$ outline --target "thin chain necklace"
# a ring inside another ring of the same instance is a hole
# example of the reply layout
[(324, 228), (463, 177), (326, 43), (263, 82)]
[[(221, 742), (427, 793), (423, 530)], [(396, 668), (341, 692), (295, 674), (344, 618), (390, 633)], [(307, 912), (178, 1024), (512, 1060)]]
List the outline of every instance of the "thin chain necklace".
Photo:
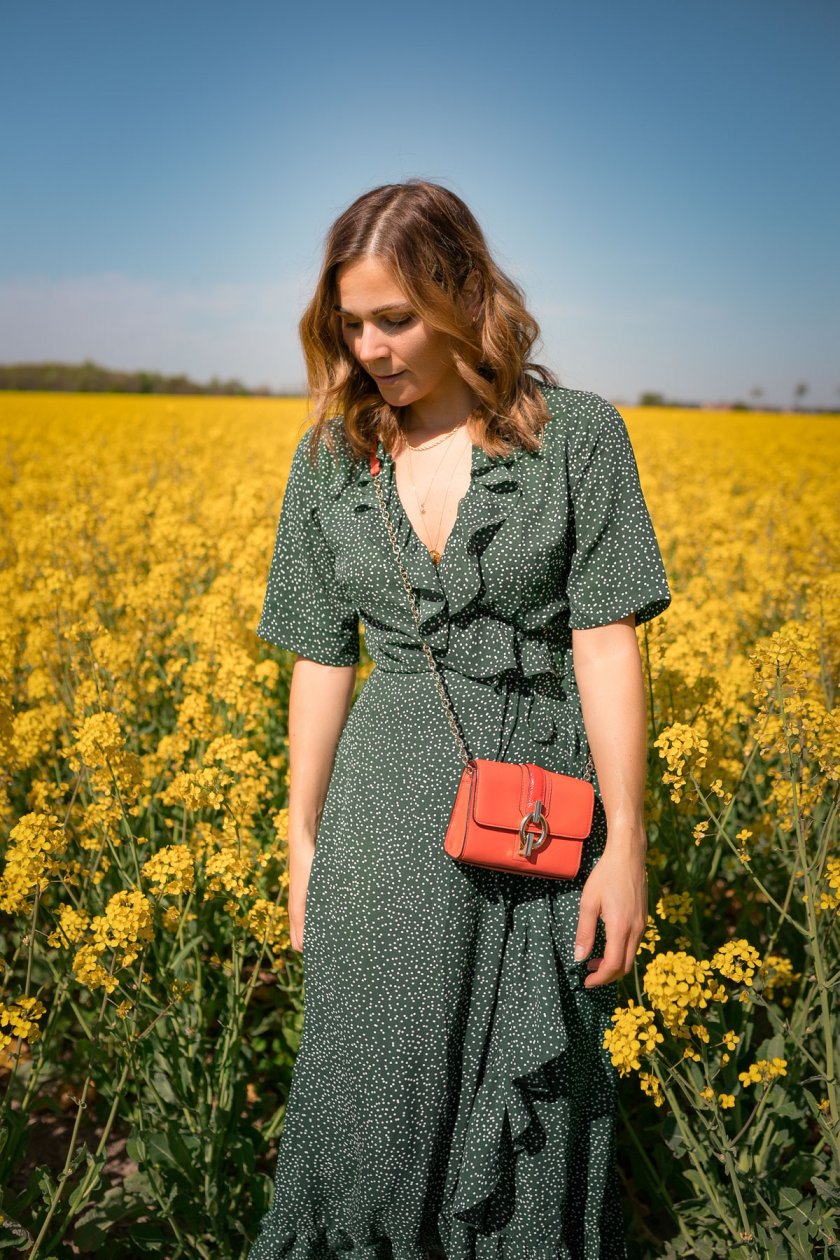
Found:
[[(418, 492), (414, 476), (413, 453), (416, 449), (410, 443), (406, 443), (409, 453), (408, 462), (409, 472), (413, 490), (419, 506), (421, 514), (425, 515), (426, 511), (425, 505), (444, 459), (446, 458), (446, 450), (443, 454), (428, 485), (426, 492), (422, 500)], [(437, 445), (445, 441), (452, 441), (456, 431), (464, 425), (466, 421), (462, 421), (440, 439), (436, 439), (433, 445)]]
[(466, 418), (440, 437), (422, 445), (412, 446), (406, 441), (406, 445), (410, 446), (412, 450), (423, 452), (430, 449), (452, 437), (453, 433), (460, 428), (466, 423)]
[[(436, 542), (440, 542), (441, 524), (445, 507), (458, 461), (456, 459), (453, 463), (441, 505), (435, 538)], [(425, 515), (425, 502), (429, 495), (434, 478), (430, 484), (430, 488), (426, 495), (425, 499), (421, 502), (417, 493), (411, 468), (411, 456), (409, 456), (409, 468), (416, 498), (420, 507), (421, 514)], [(442, 557), (442, 551), (435, 547), (427, 546), (433, 563), (438, 566)], [(460, 425), (455, 428), (463, 427)]]

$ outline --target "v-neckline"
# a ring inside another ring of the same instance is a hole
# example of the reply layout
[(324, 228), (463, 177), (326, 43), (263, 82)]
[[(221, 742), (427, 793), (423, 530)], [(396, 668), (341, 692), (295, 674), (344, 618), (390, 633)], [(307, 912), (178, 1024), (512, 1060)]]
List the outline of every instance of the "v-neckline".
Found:
[(390, 464), (391, 482), (400, 511), (406, 522), (411, 535), (421, 547), (435, 571), (439, 572), (444, 562), (450, 542), (458, 527), (463, 514), (462, 510), (465, 502), (474, 489), (478, 462), (478, 451), (482, 448), (471, 442), (470, 482), (465, 492), (458, 501), (454, 521), (441, 551), (439, 562), (435, 564), (429, 547), (418, 535), (404, 506), (397, 483), (395, 462), (389, 450), (384, 452)]

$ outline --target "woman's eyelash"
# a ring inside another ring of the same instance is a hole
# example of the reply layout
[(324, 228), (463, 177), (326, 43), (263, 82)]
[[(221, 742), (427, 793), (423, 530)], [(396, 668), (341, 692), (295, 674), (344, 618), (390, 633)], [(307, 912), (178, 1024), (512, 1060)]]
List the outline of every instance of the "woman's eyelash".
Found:
[[(410, 322), (414, 318), (411, 314), (398, 319), (391, 319), (383, 318), (383, 322), (393, 327), (400, 327)], [(358, 321), (344, 321), (343, 328), (353, 328), (358, 327)]]

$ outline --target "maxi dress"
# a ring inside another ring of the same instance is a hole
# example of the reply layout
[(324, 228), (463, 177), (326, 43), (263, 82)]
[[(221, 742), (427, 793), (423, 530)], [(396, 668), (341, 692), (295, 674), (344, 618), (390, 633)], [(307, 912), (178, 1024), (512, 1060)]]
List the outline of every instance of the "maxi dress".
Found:
[[(627, 1255), (616, 1162), (616, 1072), (602, 1040), (618, 1001), (615, 982), (586, 990), (587, 963), (573, 958), (581, 888), (606, 843), (606, 818), (595, 772), (595, 818), (576, 879), (560, 880), (498, 872), (453, 860), (441, 847), (463, 764), (417, 632), (366, 461), (352, 458), (340, 416), (330, 422), (338, 439), (339, 464), (321, 443), (315, 470), (307, 460), (308, 429), (293, 453), (257, 635), (275, 645), (327, 665), (350, 666), (359, 660), (359, 620), (373, 667), (341, 732), (318, 831), (306, 898), (303, 938), (304, 1021), (281, 1133), (272, 1200), (247, 1260), (306, 1260), (350, 1254), (370, 1260), (422, 1260), (433, 1247), (452, 1260), (613, 1260)], [(635, 612), (637, 625), (666, 610), (672, 598), (625, 423), (616, 408), (595, 393), (539, 383), (550, 413), (539, 451), (492, 457), (473, 445), (470, 481), (438, 567), (410, 524), (397, 492), (394, 462), (379, 440), (380, 481), (419, 607), (423, 633), (434, 652), (471, 756), (537, 764), (583, 777), (588, 747), (573, 667), (571, 630), (610, 623)], [(603, 955), (606, 931), (599, 918), (592, 957)]]

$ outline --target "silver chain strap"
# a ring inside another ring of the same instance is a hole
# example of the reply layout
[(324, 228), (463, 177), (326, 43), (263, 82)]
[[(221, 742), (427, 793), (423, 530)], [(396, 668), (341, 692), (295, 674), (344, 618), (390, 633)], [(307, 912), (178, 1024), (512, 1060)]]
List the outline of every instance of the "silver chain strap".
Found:
[[(372, 474), (372, 480), (405, 588), (419, 637), (433, 673), (435, 684), (457, 743), (465, 766), (470, 762), (470, 756), (461, 734), (449, 697), (444, 687), (432, 650), (420, 631), (420, 617), (409, 575), (403, 561), (397, 536), (386, 507), (379, 480), (379, 474)], [(591, 780), (595, 768), (590, 749), (583, 777)]]

